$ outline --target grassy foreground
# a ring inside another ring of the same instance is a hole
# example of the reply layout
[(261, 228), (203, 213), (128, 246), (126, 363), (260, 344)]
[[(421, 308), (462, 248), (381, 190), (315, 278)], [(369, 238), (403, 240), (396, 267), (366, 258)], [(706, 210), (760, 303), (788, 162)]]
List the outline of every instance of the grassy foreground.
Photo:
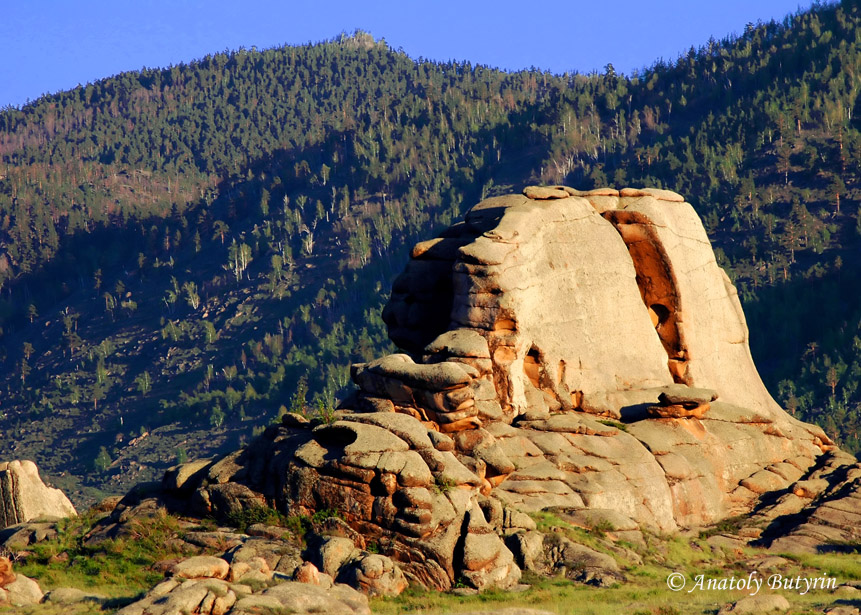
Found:
[(31, 545), (27, 557), (13, 563), (15, 571), (37, 580), (44, 593), (59, 587), (73, 587), (106, 599), (70, 605), (43, 604), (33, 607), (16, 607), (15, 613), (50, 615), (78, 615), (113, 612), (137, 599), (163, 579), (166, 563), (200, 553), (181, 539), (183, 530), (178, 519), (165, 513), (151, 518), (133, 519), (127, 525), (129, 532), (122, 538), (105, 541), (96, 546), (85, 545), (85, 538), (99, 517), (92, 512), (60, 522), (57, 538)]
[[(834, 578), (836, 586), (861, 579), (861, 558), (857, 552), (810, 555), (783, 555), (781, 560), (762, 550), (735, 546), (718, 535), (664, 536), (645, 533), (642, 544), (617, 540), (612, 528), (598, 527), (588, 530), (572, 526), (547, 513), (535, 516), (541, 531), (559, 533), (571, 539), (616, 557), (627, 580), (606, 589), (577, 584), (564, 578), (547, 578), (524, 572), (520, 592), (489, 591), (471, 596), (410, 589), (395, 598), (375, 598), (370, 602), (373, 613), (381, 615), (430, 615), (476, 611), (492, 612), (511, 607), (540, 609), (563, 615), (647, 615), (714, 614), (725, 605), (750, 594), (745, 590), (696, 588), (698, 575), (715, 580), (748, 578), (754, 564), (769, 556), (775, 562), (755, 574), (765, 581), (757, 594), (782, 594), (791, 603), (790, 615), (820, 613), (835, 603), (861, 607), (861, 591), (824, 589), (769, 589), (768, 578), (778, 573), (783, 578)], [(59, 587), (75, 587), (107, 599), (73, 605), (41, 605), (14, 611), (18, 613), (49, 615), (83, 615), (113, 612), (136, 599), (161, 580), (170, 563), (201, 552), (182, 540), (184, 532), (196, 528), (167, 514), (130, 521), (127, 536), (88, 547), (84, 540), (97, 518), (91, 514), (62, 522), (58, 537), (31, 546), (29, 556), (15, 563), (15, 570), (38, 581), (44, 592)], [(685, 589), (671, 592), (667, 580), (673, 572), (685, 576)], [(214, 527), (204, 522), (206, 530)]]
[[(745, 591), (670, 591), (665, 581), (672, 568), (659, 566), (641, 566), (625, 572), (629, 582), (609, 588), (596, 588), (573, 583), (563, 579), (524, 579), (531, 587), (520, 593), (492, 591), (474, 596), (461, 597), (442, 593), (409, 590), (397, 598), (372, 599), (372, 612), (381, 615), (409, 614), (414, 615), (442, 615), (448, 613), (483, 611), (493, 612), (502, 608), (521, 607), (544, 610), (561, 615), (618, 615), (622, 614), (647, 615), (715, 614), (723, 606), (747, 596)], [(840, 598), (831, 591), (813, 591), (804, 596), (792, 591), (772, 591), (763, 587), (759, 593), (779, 593), (785, 596), (791, 605), (790, 615), (821, 613)], [(844, 554), (827, 556), (824, 567), (848, 572), (839, 580), (857, 580), (859, 576), (858, 556)], [(796, 574), (819, 576), (819, 569), (798, 562), (784, 575)], [(704, 568), (702, 572), (718, 576), (731, 576), (734, 568), (731, 564), (726, 569), (718, 567)], [(693, 584), (696, 571), (690, 571), (688, 584)], [(857, 607), (861, 600), (847, 601)]]
[[(435, 615), (478, 611), (491, 613), (504, 608), (520, 607), (544, 610), (561, 615), (661, 615), (716, 614), (723, 606), (745, 597), (753, 591), (733, 589), (707, 589), (708, 579), (747, 579), (755, 562), (779, 555), (784, 561), (755, 574), (764, 581), (757, 594), (782, 594), (790, 604), (789, 615), (820, 613), (835, 603), (861, 607), (861, 590), (808, 589), (803, 581), (798, 589), (772, 589), (768, 585), (773, 575), (780, 575), (781, 579), (813, 579), (832, 578), (837, 586), (861, 579), (861, 557), (858, 552), (839, 552), (811, 555), (773, 554), (761, 549), (747, 547), (723, 546), (719, 537), (709, 539), (710, 531), (691, 536), (664, 536), (645, 534), (645, 544), (634, 544), (615, 540), (611, 528), (595, 528), (590, 531), (573, 527), (545, 512), (535, 516), (541, 531), (556, 531), (575, 541), (615, 556), (628, 580), (608, 588), (598, 588), (572, 582), (564, 578), (545, 578), (525, 573), (521, 583), (530, 586), (519, 592), (490, 591), (475, 595), (465, 596), (410, 589), (397, 598), (377, 598), (372, 600), (372, 612), (381, 615)], [(685, 587), (673, 592), (668, 586), (668, 578), (675, 572), (684, 575)], [(702, 575), (703, 589), (697, 587), (698, 575)], [(630, 556), (620, 555), (619, 547), (628, 552)]]

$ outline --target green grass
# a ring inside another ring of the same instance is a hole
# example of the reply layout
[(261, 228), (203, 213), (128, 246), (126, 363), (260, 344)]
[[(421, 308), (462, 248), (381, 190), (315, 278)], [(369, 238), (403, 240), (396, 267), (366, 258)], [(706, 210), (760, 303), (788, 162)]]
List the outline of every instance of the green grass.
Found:
[(573, 528), (573, 526), (563, 520), (558, 516), (550, 512), (544, 511), (530, 512), (530, 516), (536, 523), (538, 531), (546, 532), (551, 530), (554, 528)]
[(59, 587), (74, 587), (111, 598), (128, 600), (148, 590), (164, 578), (163, 572), (157, 571), (153, 565), (162, 560), (186, 558), (197, 553), (190, 545), (179, 540), (182, 532), (177, 519), (165, 513), (150, 518), (134, 519), (125, 524), (128, 534), (120, 538), (105, 541), (96, 546), (84, 545), (84, 536), (94, 525), (94, 518), (88, 514), (60, 522), (57, 538), (32, 545), (30, 549), (32, 553), (24, 562), (15, 564), (15, 570), (38, 581), (44, 592)]
[(26, 607), (15, 607), (14, 613), (17, 615), (88, 615), (103, 614), (106, 612), (113, 612), (116, 608), (120, 608), (124, 603), (120, 603), (113, 601), (103, 605), (95, 602), (90, 602), (70, 605), (62, 604), (53, 605), (49, 603)]
[(265, 506), (259, 506), (251, 508), (245, 509), (231, 513), (228, 517), (229, 523), (234, 526), (241, 532), (245, 532), (249, 526), (256, 524), (262, 524), (270, 526), (284, 527), (288, 527), (289, 519), (279, 511), (273, 508)]
[[(600, 521), (590, 528), (584, 528), (572, 525), (554, 513), (543, 511), (529, 513), (530, 517), (535, 521), (538, 530), (549, 535), (559, 535), (596, 550), (618, 558), (610, 547), (607, 534), (613, 531), (612, 523)], [(625, 543), (625, 547), (630, 547), (629, 543)], [(624, 565), (626, 561), (619, 561)]]
[[(647, 615), (670, 615), (677, 613), (696, 615), (713, 615), (724, 605), (738, 600), (747, 595), (744, 591), (716, 590), (712, 591), (672, 592), (666, 587), (667, 574), (679, 570), (688, 578), (688, 588), (694, 584), (697, 573), (708, 577), (741, 576), (741, 572), (731, 560), (725, 568), (715, 565), (699, 569), (696, 557), (689, 554), (685, 558), (688, 564), (668, 561), (666, 566), (647, 564), (626, 570), (627, 582), (610, 588), (601, 589), (577, 584), (562, 578), (548, 579), (525, 574), (522, 581), (531, 585), (528, 590), (518, 593), (492, 591), (475, 596), (461, 597), (446, 593), (410, 590), (395, 598), (377, 598), (370, 601), (374, 615), (439, 615), (469, 611), (492, 611), (500, 608), (519, 607), (539, 609), (562, 615), (618, 615), (624, 613)], [(850, 579), (860, 564), (846, 554), (803, 557), (810, 565), (788, 568), (784, 575), (820, 576), (821, 572), (830, 570), (844, 574), (833, 574), (839, 583)], [(787, 615), (798, 615), (822, 611), (838, 598), (829, 591), (816, 590), (803, 596), (793, 591), (773, 591), (763, 587), (759, 592), (782, 593), (792, 606)], [(681, 555), (682, 547), (671, 549)]]
[[(541, 579), (524, 592), (516, 593), (494, 591), (472, 596), (462, 597), (436, 592), (409, 591), (396, 598), (373, 599), (370, 604), (374, 615), (398, 615), (402, 614), (435, 615), (481, 610), (491, 611), (502, 608), (517, 607), (539, 609), (562, 615), (614, 615), (639, 612), (658, 615), (659, 610), (678, 597), (664, 587), (660, 589), (664, 582), (661, 578), (654, 589), (630, 583), (609, 588), (599, 589), (574, 583), (564, 579)], [(685, 601), (685, 613), (713, 613), (712, 606), (715, 601), (704, 594)]]
[(745, 515), (738, 515), (740, 516), (731, 517), (723, 520), (705, 530), (700, 532), (700, 538), (708, 538), (708, 537), (720, 534), (728, 533), (732, 534), (736, 532), (749, 520), (749, 516)]
[(731, 562), (727, 557), (721, 557), (721, 551), (714, 549), (702, 540), (694, 540), (676, 536), (669, 536), (660, 538), (665, 543), (667, 550), (666, 561), (676, 566), (682, 566), (686, 568), (701, 570), (703, 566), (719, 562), (725, 565)]
[(781, 554), (781, 556), (795, 562), (804, 569), (813, 569), (824, 572), (842, 581), (861, 580), (861, 561), (857, 554), (845, 553), (825, 553), (821, 554)]

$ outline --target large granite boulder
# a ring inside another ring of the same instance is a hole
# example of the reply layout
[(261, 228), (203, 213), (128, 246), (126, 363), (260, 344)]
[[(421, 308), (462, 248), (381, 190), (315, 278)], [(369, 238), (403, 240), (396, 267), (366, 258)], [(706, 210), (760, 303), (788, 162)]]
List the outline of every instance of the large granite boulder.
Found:
[(64, 518), (76, 515), (75, 508), (62, 491), (46, 486), (40, 478), (37, 466), (30, 460), (16, 461), (0, 463), (0, 529), (38, 519)]
[[(294, 569), (345, 580), (369, 593), (397, 593), (408, 581), (444, 590), (461, 581), (478, 589), (515, 586), (522, 568), (555, 570), (571, 559), (582, 561), (583, 581), (609, 585), (623, 578), (607, 561), (573, 543), (543, 539), (527, 513), (554, 508), (577, 518), (597, 514), (634, 539), (641, 528), (668, 531), (707, 524), (752, 511), (776, 527), (783, 512), (808, 523), (793, 530), (800, 536), (835, 535), (834, 527), (857, 523), (858, 473), (819, 428), (793, 419), (774, 402), (761, 382), (749, 353), (746, 322), (734, 287), (718, 265), (698, 216), (681, 196), (664, 190), (637, 189), (580, 191), (565, 187), (532, 187), (517, 195), (491, 198), (479, 204), (437, 238), (417, 244), (383, 314), (392, 339), (403, 351), (351, 368), (358, 390), (328, 422), (289, 415), (246, 448), (221, 459), (194, 462), (169, 471), (162, 492), (197, 513), (228, 520), (264, 504), (306, 518), (326, 510), (340, 517), (338, 532), (322, 541), (311, 565)], [(120, 523), (129, 503), (111, 518)]]
[[(750, 355), (746, 323), (735, 289), (718, 265), (698, 215), (681, 196), (664, 190), (606, 189), (583, 192), (565, 187), (548, 187), (483, 201), (439, 238), (417, 245), (405, 271), (397, 280), (384, 314), (392, 339), (421, 362), (409, 367), (415, 372), (459, 363), (479, 373), (427, 395), (428, 384), (403, 378), (389, 357), (353, 369), (361, 397), (382, 408), (381, 397), (389, 400), (393, 408), (450, 432), (452, 428), (490, 431), (516, 471), (506, 470), (506, 464), (488, 464), (484, 478), (491, 481), (496, 496), (514, 506), (534, 510), (553, 505), (614, 508), (649, 526), (665, 529), (708, 523), (748, 510), (762, 493), (760, 486), (785, 487), (790, 479), (773, 470), (774, 464), (786, 464), (803, 473), (832, 443), (819, 428), (799, 423), (777, 406), (761, 382)], [(589, 414), (626, 423), (626, 432), (588, 424)], [(438, 315), (448, 311), (448, 323)]]

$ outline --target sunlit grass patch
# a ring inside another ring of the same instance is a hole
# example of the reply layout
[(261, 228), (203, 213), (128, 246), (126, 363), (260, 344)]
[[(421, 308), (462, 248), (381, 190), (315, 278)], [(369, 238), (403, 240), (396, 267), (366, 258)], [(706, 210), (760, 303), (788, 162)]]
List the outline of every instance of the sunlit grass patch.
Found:
[(163, 578), (163, 572), (155, 570), (153, 566), (156, 562), (173, 558), (180, 559), (197, 553), (192, 547), (180, 539), (182, 531), (177, 519), (163, 511), (152, 517), (132, 519), (125, 524), (126, 533), (121, 537), (90, 546), (85, 544), (85, 535), (93, 528), (94, 518), (87, 514), (60, 522), (56, 539), (33, 544), (30, 548), (32, 554), (22, 562), (15, 565), (15, 570), (38, 581), (44, 591), (59, 587), (73, 587), (112, 598), (131, 597), (151, 588)]

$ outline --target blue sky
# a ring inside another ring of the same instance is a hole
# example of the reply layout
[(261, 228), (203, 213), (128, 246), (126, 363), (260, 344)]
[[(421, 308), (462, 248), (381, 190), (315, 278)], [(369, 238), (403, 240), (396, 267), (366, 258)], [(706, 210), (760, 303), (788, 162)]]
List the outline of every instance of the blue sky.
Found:
[(608, 62), (624, 74), (651, 64), (658, 58), (673, 59), (688, 48), (741, 31), (748, 22), (781, 18), (811, 4), (811, 0), (578, 0), (533, 2), (446, 0), (415, 2), (411, 0), (350, 2), (250, 0), (239, 2), (210, 0), (7, 0), (0, 11), (0, 108), (126, 71), (187, 62), (217, 51), (321, 41), (360, 28), (417, 58), (465, 60), (511, 70), (534, 67), (556, 72), (602, 70)]

